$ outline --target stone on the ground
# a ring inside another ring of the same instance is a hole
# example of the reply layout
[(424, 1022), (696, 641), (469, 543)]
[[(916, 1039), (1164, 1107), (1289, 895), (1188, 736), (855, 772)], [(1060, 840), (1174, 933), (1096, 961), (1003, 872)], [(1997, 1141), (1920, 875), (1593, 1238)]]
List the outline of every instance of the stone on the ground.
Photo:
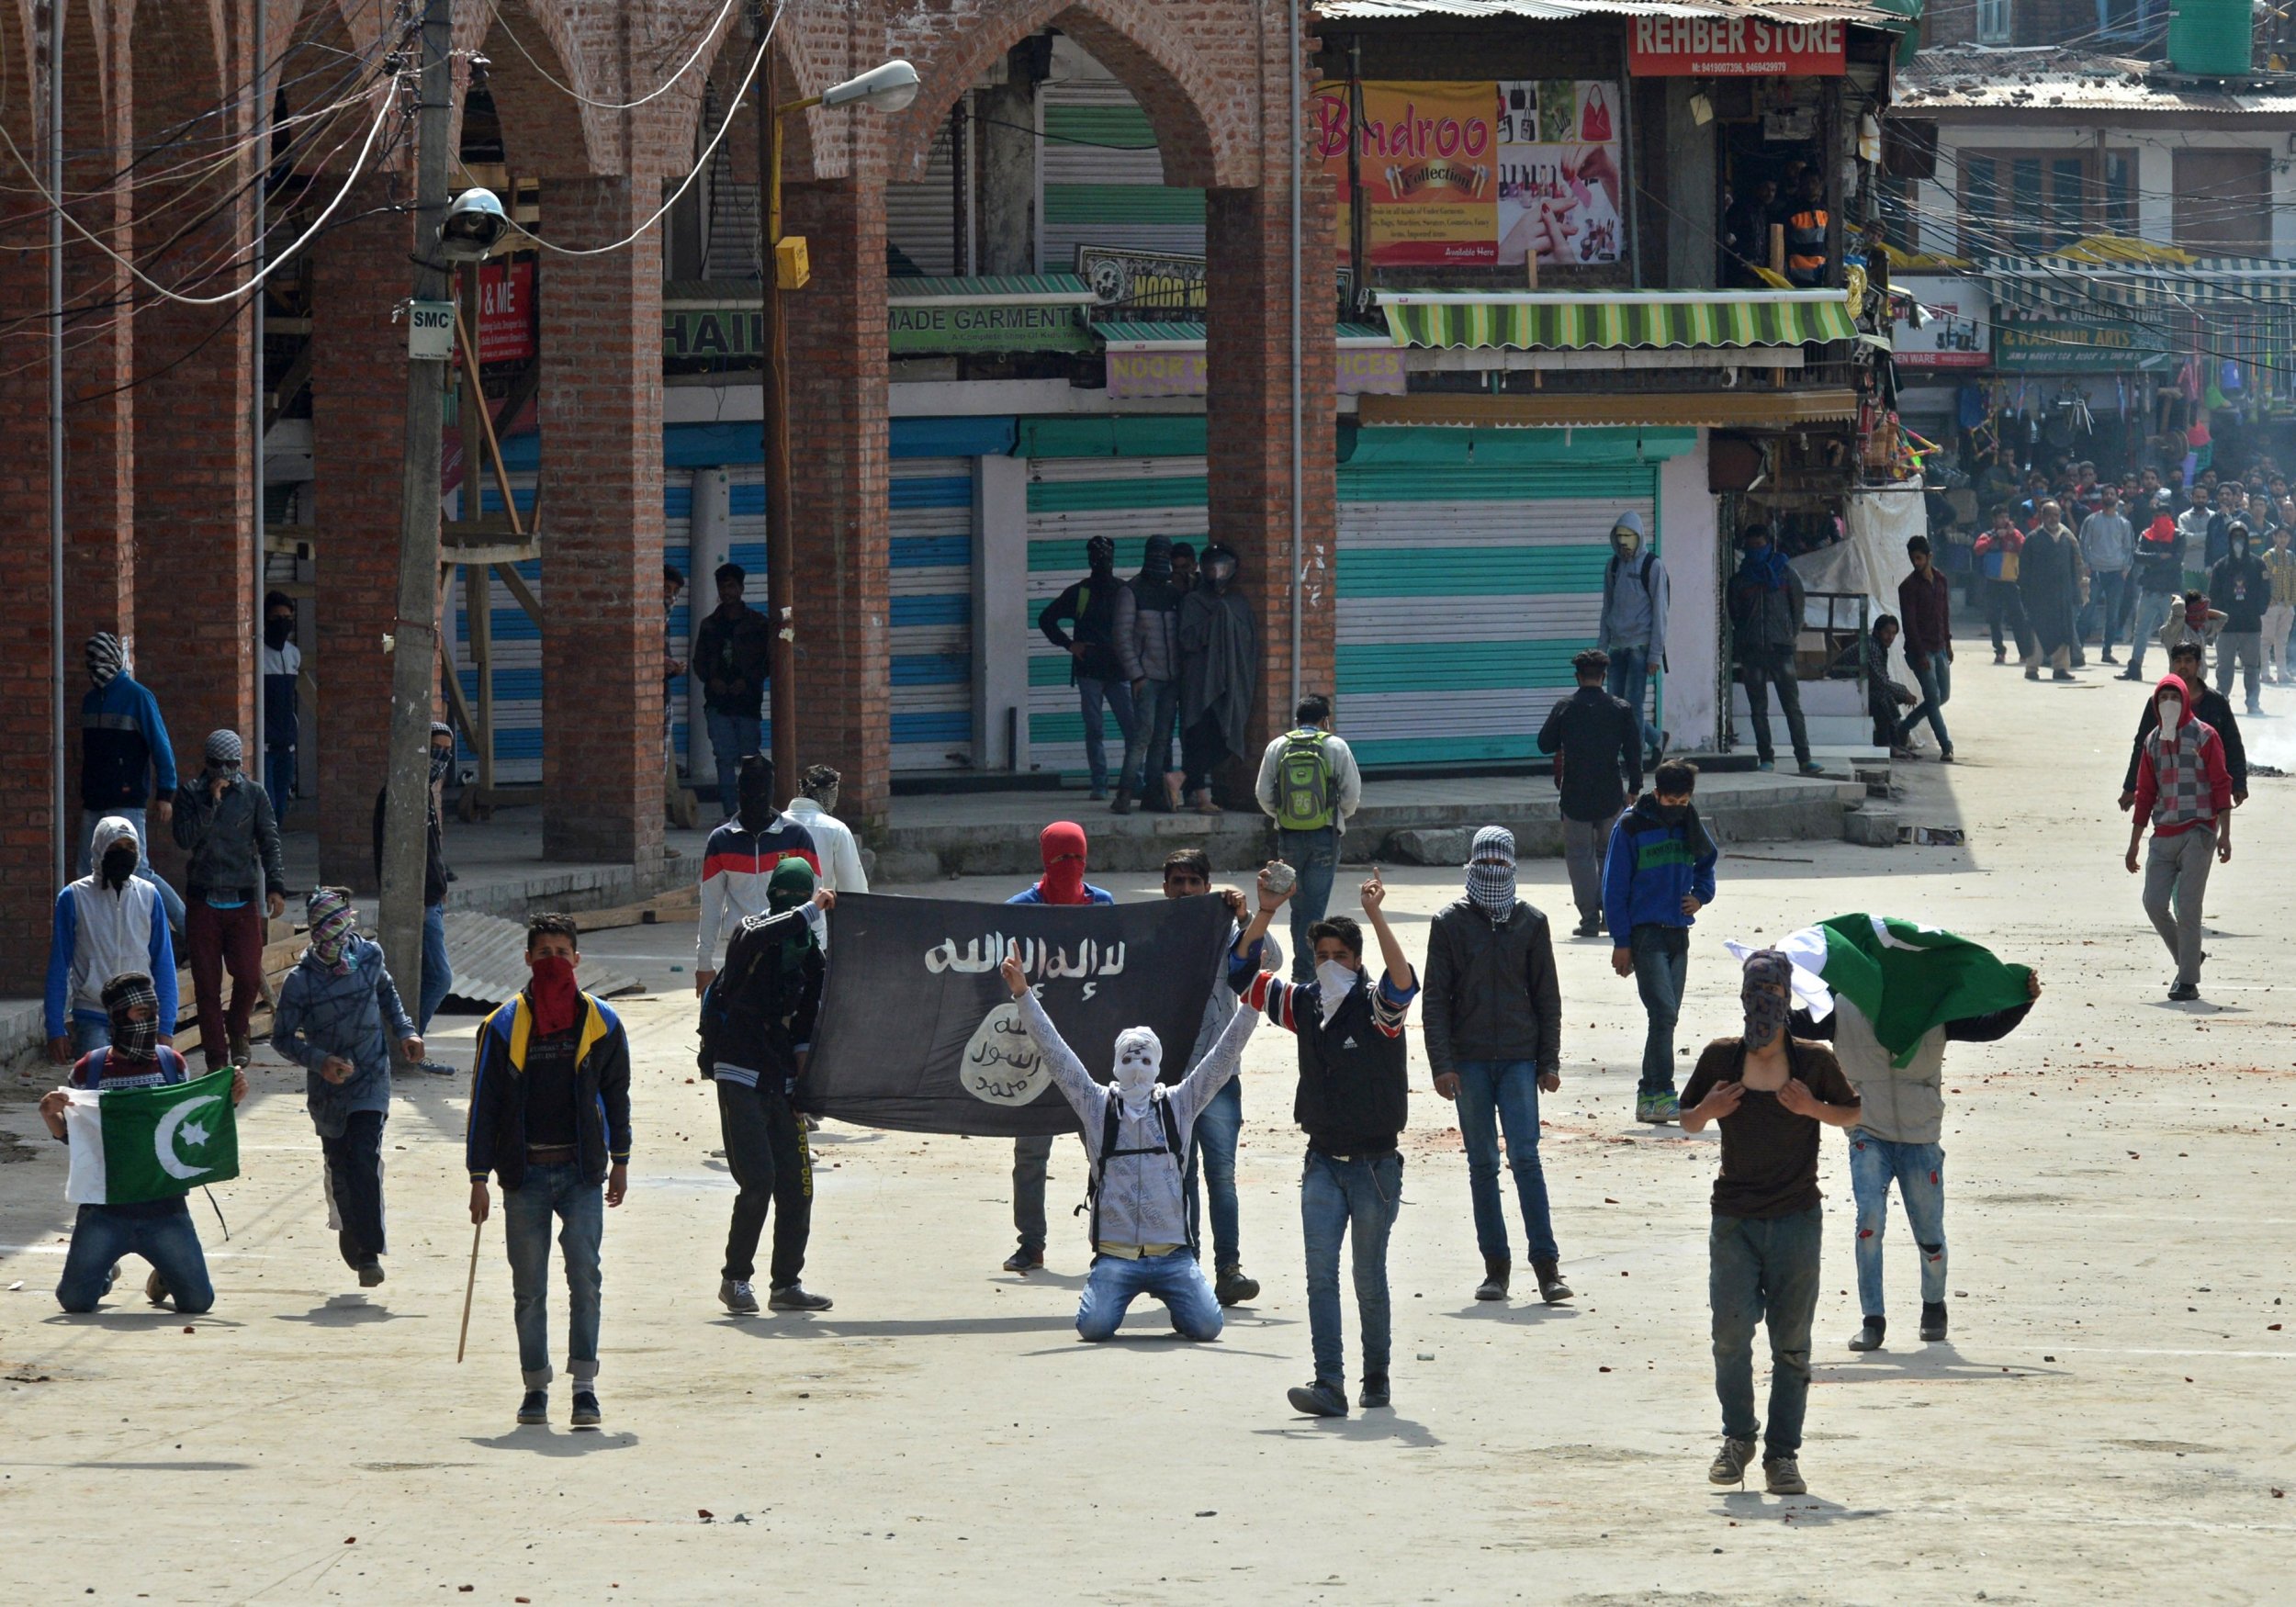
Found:
[(1405, 863), (1427, 866), (1462, 866), (1467, 862), (1472, 843), (1472, 831), (1464, 827), (1448, 828), (1407, 828), (1394, 832), (1390, 838), (1392, 856)]

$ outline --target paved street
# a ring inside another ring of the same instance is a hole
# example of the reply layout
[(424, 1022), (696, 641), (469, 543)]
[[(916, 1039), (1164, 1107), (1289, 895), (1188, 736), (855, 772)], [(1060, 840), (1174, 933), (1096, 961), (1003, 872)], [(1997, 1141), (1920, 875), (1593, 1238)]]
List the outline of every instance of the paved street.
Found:
[[(0, 1259), (5, 1594), (13, 1601), (1053, 1601), (1915, 1602), (2271, 1600), (2296, 1558), (2296, 1468), (2287, 1405), (2296, 1377), (2290, 1061), (2288, 781), (2259, 780), (2212, 894), (2205, 1006), (2165, 1004), (2169, 967), (2119, 862), (2127, 827), (2112, 802), (2142, 693), (2091, 670), (2077, 687), (2032, 686), (1966, 645), (1949, 714), (1963, 764), (1911, 767), (1901, 819), (1968, 828), (1964, 848), (1758, 843), (1728, 859), (1693, 950), (1684, 1048), (1739, 1027), (1738, 977), (1719, 944), (1863, 909), (1942, 924), (2037, 967), (2048, 991), (2027, 1027), (2002, 1044), (1954, 1047), (1947, 1062), (1952, 1340), (1919, 1343), (1911, 1245), (1892, 1212), (1890, 1348), (1857, 1358), (1844, 1141), (1827, 1134), (1825, 1270), (1801, 1499), (1716, 1490), (1703, 1241), (1716, 1141), (1628, 1120), (1642, 1015), (1599, 942), (1563, 945), (1565, 1086), (1547, 1102), (1546, 1163), (1573, 1304), (1480, 1306), (1466, 1177), (1449, 1107), (1428, 1092), (1415, 1039), (1404, 1211), (1394, 1236), (1395, 1409), (1318, 1424), (1290, 1415), (1282, 1392), (1309, 1377), (1288, 1040), (1264, 1028), (1247, 1054), (1242, 1184), (1246, 1265), (1266, 1287), (1210, 1346), (1177, 1343), (1152, 1304), (1109, 1346), (1079, 1345), (1070, 1325), (1084, 1268), (1077, 1147), (1055, 1154), (1051, 1271), (1024, 1280), (996, 1270), (1009, 1247), (1006, 1144), (829, 1128), (819, 1136), (810, 1284), (838, 1299), (827, 1317), (729, 1320), (713, 1299), (731, 1183), (719, 1161), (712, 1092), (692, 1073), (688, 930), (638, 927), (593, 937), (596, 955), (664, 990), (622, 1005), (636, 1048), (633, 1188), (606, 1232), (602, 1433), (569, 1433), (562, 1383), (549, 1430), (513, 1428), (518, 1388), (499, 1220), (486, 1229), (467, 1361), (453, 1360), (469, 1235), (458, 1149), (468, 1078), (403, 1081), (387, 1135), (390, 1281), (363, 1297), (334, 1255), (298, 1071), (268, 1060), (242, 1116), (244, 1176), (217, 1192), (231, 1238), (194, 1201), (219, 1292), (214, 1312), (191, 1323), (143, 1306), (136, 1261), (99, 1317), (59, 1316), (64, 1160), (24, 1102), (1, 1107)], [(1407, 947), (1457, 887), (1456, 871), (1390, 874)], [(2296, 694), (2270, 692), (2249, 751), (2287, 763)], [(1565, 905), (1559, 860), (1525, 861), (1522, 893), (1553, 913)], [(467, 1066), (470, 1017), (438, 1038)], [(1131, 874), (1107, 878), (1127, 900), (1154, 890)], [(1000, 898), (1002, 882), (932, 888)]]

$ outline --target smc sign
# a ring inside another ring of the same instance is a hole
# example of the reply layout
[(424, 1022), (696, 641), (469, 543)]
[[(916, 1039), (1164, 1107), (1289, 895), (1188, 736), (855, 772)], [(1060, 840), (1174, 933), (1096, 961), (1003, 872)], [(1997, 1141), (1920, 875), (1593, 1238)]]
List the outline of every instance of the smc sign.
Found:
[(1630, 38), (1629, 73), (1637, 76), (1831, 76), (1845, 73), (1845, 24), (1839, 20), (1805, 23), (1782, 23), (1756, 17), (1643, 17), (1635, 19)]

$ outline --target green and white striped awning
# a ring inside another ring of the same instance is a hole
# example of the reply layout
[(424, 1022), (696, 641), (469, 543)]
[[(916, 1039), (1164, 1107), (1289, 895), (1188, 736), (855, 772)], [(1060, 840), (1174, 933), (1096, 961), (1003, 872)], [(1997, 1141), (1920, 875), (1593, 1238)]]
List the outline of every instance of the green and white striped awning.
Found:
[(1854, 339), (1857, 333), (1844, 293), (1839, 290), (1572, 293), (1380, 291), (1375, 296), (1396, 343), (1419, 348), (1501, 348), (1549, 351), (1769, 346)]
[(2093, 310), (2099, 304), (2125, 309), (2189, 309), (2226, 312), (2296, 307), (2296, 264), (2269, 258), (2238, 257), (2195, 258), (2186, 263), (2103, 263), (2054, 255), (1982, 259), (1981, 274), (1991, 282), (1994, 301), (2003, 307), (2054, 313)]

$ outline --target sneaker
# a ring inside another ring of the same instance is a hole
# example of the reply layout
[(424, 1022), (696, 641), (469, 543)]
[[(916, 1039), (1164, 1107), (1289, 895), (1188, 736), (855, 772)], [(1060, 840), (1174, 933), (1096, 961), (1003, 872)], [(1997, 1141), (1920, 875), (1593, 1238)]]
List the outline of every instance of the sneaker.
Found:
[(525, 1393), (517, 1412), (516, 1421), (520, 1425), (542, 1425), (547, 1422), (547, 1391), (543, 1388), (530, 1388)]
[(2035, 666), (2027, 666), (2024, 670), (2024, 679), (2030, 681), (2038, 681), (2040, 678), (2039, 667)]
[(154, 1268), (147, 1277), (144, 1287), (145, 1298), (154, 1306), (164, 1305), (170, 1298), (170, 1290), (161, 1273)]
[(1582, 920), (1573, 928), (1572, 937), (1579, 938), (1592, 938), (1600, 936), (1600, 922), (1593, 920)]
[(2200, 999), (2200, 992), (2196, 983), (2181, 983), (2172, 985), (2167, 994), (2167, 998), (2173, 1002), (2192, 1002)]
[(728, 1279), (722, 1279), (717, 1297), (728, 1312), (737, 1315), (758, 1314), (760, 1309), (751, 1283), (746, 1280)]
[(1758, 772), (1773, 772), (1775, 768), (1774, 761), (1768, 759), (1760, 759), (1755, 767)]
[(1848, 1348), (1853, 1352), (1869, 1352), (1884, 1348), (1885, 1320), (1877, 1317), (1866, 1317), (1859, 1332), (1848, 1340)]
[(1807, 1493), (1807, 1486), (1799, 1472), (1797, 1457), (1789, 1455), (1764, 1458), (1763, 1467), (1766, 1492), (1774, 1495), (1802, 1495)]
[(2058, 669), (2052, 671), (2051, 680), (2054, 682), (2075, 682), (2077, 678), (2068, 669)]
[(1385, 1374), (1367, 1375), (1363, 1382), (1358, 1403), (1362, 1410), (1386, 1409), (1390, 1405), (1390, 1393), (1389, 1378)]
[(808, 1292), (801, 1284), (793, 1284), (771, 1289), (767, 1303), (770, 1309), (780, 1311), (826, 1311), (833, 1308), (833, 1300), (829, 1298)]
[(1955, 762), (1955, 753), (1952, 747), (1945, 747), (1941, 750), (1939, 757), (1939, 763), (1950, 764)]
[(1806, 776), (1818, 776), (1825, 774), (1825, 767), (1814, 761), (1802, 762), (1799, 767), (1800, 773)]
[(1093, 789), (1089, 794), (1090, 801), (1097, 802), (1107, 802), (1109, 795), (1105, 787)]
[(1542, 1300), (1549, 1304), (1568, 1301), (1573, 1298), (1573, 1292), (1560, 1275), (1558, 1262), (1534, 1260), (1533, 1266)]
[(1348, 1415), (1349, 1408), (1341, 1387), (1335, 1382), (1318, 1379), (1304, 1387), (1295, 1387), (1287, 1391), (1287, 1399), (1293, 1410), (1304, 1416), (1343, 1418)]
[(1949, 1327), (1948, 1309), (1943, 1302), (1923, 1304), (1920, 1321), (1919, 1337), (1926, 1342), (1940, 1342), (1947, 1339)]
[(1680, 1114), (1677, 1094), (1667, 1092), (1659, 1094), (1641, 1094), (1637, 1096), (1637, 1120), (1654, 1125), (1662, 1125), (1676, 1121)]
[(1024, 1247), (1017, 1250), (1002, 1263), (1002, 1270), (1024, 1275), (1032, 1270), (1041, 1270), (1044, 1264), (1042, 1249), (1031, 1250)]
[(1511, 1272), (1510, 1264), (1505, 1260), (1486, 1257), (1486, 1277), (1475, 1291), (1475, 1298), (1480, 1301), (1503, 1301), (1508, 1296)]
[(1247, 1304), (1258, 1297), (1261, 1287), (1259, 1282), (1244, 1274), (1238, 1265), (1229, 1265), (1218, 1268), (1214, 1287), (1216, 1299), (1221, 1306), (1227, 1307)]
[(245, 1067), (252, 1063), (252, 1047), (249, 1039), (244, 1036), (230, 1038), (230, 1063), (236, 1067)]
[(574, 1394), (570, 1426), (576, 1429), (596, 1429), (602, 1425), (602, 1412), (597, 1396), (593, 1388), (580, 1388)]
[(1994, 650), (1994, 657), (1993, 661), (1997, 666), (2006, 663), (2006, 648), (1997, 646)]
[(1129, 793), (1120, 791), (1111, 799), (1111, 813), (1120, 815), (1129, 814), (1134, 805)]
[(2122, 671), (2118, 678), (2125, 680), (2137, 681), (2143, 679), (2141, 670), (2133, 663), (2129, 668)]
[(416, 1069), (426, 1073), (442, 1076), (452, 1076), (457, 1073), (457, 1068), (446, 1063), (430, 1060), (425, 1060), (418, 1063)]
[(371, 1288), (382, 1285), (385, 1281), (385, 1271), (377, 1257), (369, 1256), (363, 1261), (357, 1269), (358, 1283), (362, 1288)]
[(2107, 648), (2100, 653), (2100, 663), (2111, 665), (2119, 662), (2110, 649)]
[(1738, 1440), (1725, 1437), (1720, 1448), (1710, 1466), (1708, 1473), (1709, 1482), (1716, 1485), (1743, 1484), (1746, 1468), (1753, 1459), (1757, 1447), (1754, 1440)]

